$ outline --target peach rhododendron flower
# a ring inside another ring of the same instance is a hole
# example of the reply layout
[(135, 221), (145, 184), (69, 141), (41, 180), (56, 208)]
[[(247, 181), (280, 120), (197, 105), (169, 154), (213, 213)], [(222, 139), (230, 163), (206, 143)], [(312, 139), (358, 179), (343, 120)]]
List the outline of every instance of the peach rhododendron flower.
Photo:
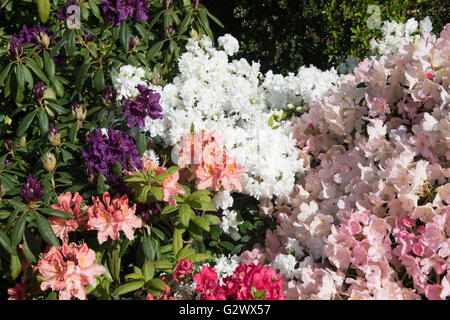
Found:
[(81, 209), (81, 205), (83, 201), (82, 197), (78, 193), (78, 192), (73, 195), (69, 192), (67, 192), (58, 196), (58, 205), (51, 205), (52, 208), (64, 211), (74, 216), (74, 219), (67, 219), (54, 216), (49, 218), (48, 220), (56, 236), (60, 238), (63, 242), (67, 243), (69, 241), (68, 232), (76, 231), (80, 227), (85, 226), (88, 217), (82, 214)]
[(164, 180), (162, 187), (163, 187), (163, 200), (167, 202), (172, 206), (176, 206), (177, 204), (176, 199), (175, 201), (174, 196), (180, 194), (184, 194), (185, 192), (183, 188), (177, 185), (177, 183), (179, 179), (179, 173), (177, 170), (176, 172)]
[(181, 138), (180, 145), (178, 164), (182, 169), (189, 165), (192, 172), (191, 179), (196, 179), (196, 189), (212, 189), (216, 191), (222, 186), (226, 191), (236, 190), (241, 191), (242, 187), (239, 179), (245, 174), (245, 167), (239, 167), (236, 163), (236, 159), (227, 156), (227, 153), (223, 146), (222, 138), (217, 131), (210, 131), (202, 130), (192, 135), (188, 135)]
[(99, 243), (105, 242), (109, 236), (113, 240), (118, 240), (120, 236), (120, 231), (123, 231), (126, 237), (130, 240), (134, 240), (134, 229), (142, 227), (142, 220), (135, 215), (136, 205), (129, 207), (127, 194), (121, 197), (117, 195), (112, 201), (109, 193), (105, 192), (102, 197), (103, 202), (97, 197), (93, 198), (93, 203), (95, 203), (86, 210), (89, 217), (88, 226), (92, 229), (98, 231), (98, 239)]
[(46, 290), (50, 288), (54, 291), (59, 291), (59, 300), (70, 300), (73, 296), (84, 301), (86, 298), (86, 285), (90, 283), (91, 287), (96, 285), (96, 281), (95, 277), (102, 275), (105, 271), (105, 267), (96, 263), (96, 254), (93, 250), (89, 249), (85, 243), (78, 245), (74, 243), (67, 244), (65, 243), (60, 247), (51, 247), (49, 251), (43, 254), (42, 258), (38, 261), (37, 266), (39, 272), (44, 278), (41, 284), (41, 290)]

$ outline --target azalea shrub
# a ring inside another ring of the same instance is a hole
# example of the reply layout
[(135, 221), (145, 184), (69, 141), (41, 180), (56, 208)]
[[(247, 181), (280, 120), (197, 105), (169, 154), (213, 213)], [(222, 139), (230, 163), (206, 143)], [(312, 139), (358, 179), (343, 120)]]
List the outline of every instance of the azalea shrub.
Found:
[[(214, 39), (208, 20), (221, 24), (199, 1), (92, 0), (63, 2), (33, 1), (33, 25), (8, 26), (7, 48), (0, 57), (5, 66), (0, 75), (2, 115), (0, 166), (0, 296), (12, 300), (128, 299), (153, 300), (422, 299), (447, 299), (450, 295), (449, 239), (450, 233), (449, 111), (450, 23), (438, 34), (434, 34), (431, 19), (384, 22), (381, 36), (370, 40), (372, 54), (337, 70), (303, 66), (285, 76), (271, 70), (262, 73), (260, 63), (235, 57), (241, 47), (239, 41), (228, 33)], [(1, 14), (11, 21), (19, 14), (7, 0)], [(25, 2), (18, 6), (31, 10), (31, 3)], [(129, 36), (136, 30), (140, 39)]]

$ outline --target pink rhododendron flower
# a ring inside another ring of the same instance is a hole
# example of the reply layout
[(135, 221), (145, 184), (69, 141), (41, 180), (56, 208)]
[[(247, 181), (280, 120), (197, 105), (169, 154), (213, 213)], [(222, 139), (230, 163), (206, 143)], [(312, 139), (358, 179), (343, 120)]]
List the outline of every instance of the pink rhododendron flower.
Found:
[(181, 260), (179, 260), (179, 261), (172, 279), (176, 279), (179, 284), (182, 280), (183, 280), (189, 276), (193, 268), (193, 263), (189, 260), (185, 258)]
[(88, 218), (87, 216), (83, 215), (81, 211), (81, 207), (83, 200), (81, 196), (77, 192), (73, 195), (69, 192), (58, 196), (58, 205), (51, 205), (52, 208), (64, 211), (74, 216), (74, 219), (66, 219), (54, 216), (47, 219), (48, 220), (56, 236), (60, 238), (63, 242), (67, 243), (69, 240), (68, 233), (75, 231), (80, 227), (84, 227)]
[(29, 285), (28, 281), (26, 281), (22, 283), (16, 283), (14, 287), (13, 288), (9, 288), (7, 292), (11, 296), (7, 299), (10, 300), (24, 300), (28, 291), (29, 287)]
[(226, 300), (226, 295), (225, 297), (224, 289), (220, 286), (218, 278), (216, 271), (212, 268), (208, 266), (203, 266), (200, 272), (194, 275), (193, 280), (197, 284), (196, 288), (196, 292), (201, 292), (200, 299), (203, 300)]
[(86, 285), (90, 283), (91, 287), (96, 285), (96, 281), (95, 277), (99, 276), (105, 272), (105, 267), (96, 263), (96, 255), (94, 251), (88, 248), (85, 243), (78, 245), (74, 243), (63, 243), (62, 247), (51, 247), (49, 251), (43, 254), (42, 258), (37, 262), (37, 268), (44, 279), (41, 284), (41, 290), (46, 290), (50, 288), (54, 291), (59, 291), (59, 299), (64, 300), (70, 300), (73, 296), (84, 301), (86, 298)]
[(112, 201), (108, 192), (105, 192), (102, 197), (103, 202), (97, 197), (93, 198), (93, 203), (95, 203), (86, 210), (89, 217), (88, 226), (92, 229), (98, 231), (98, 239), (99, 243), (104, 243), (109, 236), (113, 240), (118, 240), (120, 236), (120, 231), (123, 231), (126, 237), (130, 240), (134, 240), (134, 229), (142, 227), (142, 220), (135, 215), (136, 205), (130, 207), (128, 203), (128, 197), (125, 195), (121, 197), (117, 195)]

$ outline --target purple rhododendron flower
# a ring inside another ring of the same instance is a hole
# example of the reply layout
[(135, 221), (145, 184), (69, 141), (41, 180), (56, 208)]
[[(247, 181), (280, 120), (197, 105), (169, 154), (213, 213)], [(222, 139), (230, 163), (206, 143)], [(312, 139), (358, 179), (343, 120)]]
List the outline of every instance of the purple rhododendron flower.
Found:
[(140, 93), (134, 100), (123, 98), (122, 101), (125, 107), (124, 116), (128, 117), (127, 126), (131, 128), (137, 124), (141, 127), (145, 127), (145, 118), (148, 116), (154, 119), (161, 119), (163, 118), (161, 105), (159, 103), (160, 98), (160, 94), (150, 89), (143, 85), (138, 85), (138, 89)]
[(39, 181), (31, 174), (29, 174), (27, 178), (27, 182), (22, 185), (22, 190), (19, 194), (23, 202), (33, 202), (41, 200), (43, 198), (44, 194), (43, 188), (44, 188), (43, 184), (39, 183)]
[(33, 93), (34, 97), (38, 102), (42, 101), (43, 97), (44, 97), (45, 91), (44, 82), (41, 81), (36, 83), (33, 89)]
[(107, 23), (114, 23), (114, 26), (120, 26), (122, 21), (126, 20), (128, 16), (132, 17), (136, 22), (139, 20), (147, 20), (148, 18), (147, 12), (149, 8), (148, 3), (144, 0), (101, 0), (101, 7), (104, 14), (104, 18)]
[(49, 32), (48, 29), (39, 25), (35, 25), (31, 28), (27, 28), (24, 24), (21, 30), (18, 35), (18, 39), (24, 44), (28, 44), (32, 43), (34, 44), (41, 45), (45, 48), (48, 49), (53, 37), (53, 32)]
[(18, 59), (22, 57), (24, 53), (23, 47), (23, 43), (21, 40), (14, 37), (12, 37), (9, 41), (9, 48), (8, 50), (10, 54), (11, 55)]
[(137, 148), (133, 141), (123, 132), (112, 129), (101, 129), (99, 128), (92, 131), (87, 138), (87, 149), (82, 152), (82, 154), (86, 162), (88, 176), (93, 179), (96, 179), (99, 173), (103, 174), (109, 182), (116, 183), (121, 177), (113, 174), (113, 169), (117, 162), (119, 162), (123, 170), (133, 171), (136, 170), (140, 170), (142, 166)]
[(104, 105), (109, 107), (110, 106), (112, 105), (116, 98), (116, 92), (112, 87), (112, 86), (108, 84), (105, 87), (102, 94), (100, 94), (100, 97)]

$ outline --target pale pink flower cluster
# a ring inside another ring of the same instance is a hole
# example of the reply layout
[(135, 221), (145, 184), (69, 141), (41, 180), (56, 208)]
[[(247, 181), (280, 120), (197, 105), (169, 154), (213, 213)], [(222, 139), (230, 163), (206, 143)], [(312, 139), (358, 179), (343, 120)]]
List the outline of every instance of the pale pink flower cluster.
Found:
[(287, 255), (289, 251), (284, 244), (290, 239), (296, 239), (307, 257), (297, 257), (299, 263), (284, 282), (287, 299), (447, 299), (450, 295), (450, 170), (449, 166), (450, 156), (450, 23), (439, 36), (426, 33), (421, 41), (405, 45), (396, 53), (363, 60), (352, 74), (348, 75), (331, 90), (330, 94), (311, 106), (309, 111), (295, 121), (294, 134), (308, 169), (300, 178), (290, 196), (261, 201), (261, 213), (275, 218), (278, 223), (276, 230), (267, 232), (264, 256), (272, 262), (280, 254)]
[(50, 288), (54, 291), (59, 291), (59, 300), (69, 300), (74, 297), (84, 301), (86, 298), (86, 285), (96, 286), (96, 277), (102, 275), (105, 271), (105, 267), (96, 263), (96, 256), (95, 251), (89, 249), (85, 243), (78, 245), (74, 243), (63, 243), (62, 247), (51, 247), (49, 251), (43, 254), (37, 265), (39, 272), (44, 278), (41, 284), (41, 290), (46, 290)]
[(189, 179), (196, 179), (196, 188), (203, 190), (209, 188), (218, 191), (222, 185), (226, 191), (234, 190), (241, 191), (242, 187), (240, 179), (245, 172), (245, 167), (237, 166), (236, 159), (228, 156), (223, 144), (221, 135), (216, 131), (210, 131), (202, 130), (192, 135), (188, 135), (181, 138), (178, 164), (182, 169), (189, 165), (189, 168), (192, 173)]

